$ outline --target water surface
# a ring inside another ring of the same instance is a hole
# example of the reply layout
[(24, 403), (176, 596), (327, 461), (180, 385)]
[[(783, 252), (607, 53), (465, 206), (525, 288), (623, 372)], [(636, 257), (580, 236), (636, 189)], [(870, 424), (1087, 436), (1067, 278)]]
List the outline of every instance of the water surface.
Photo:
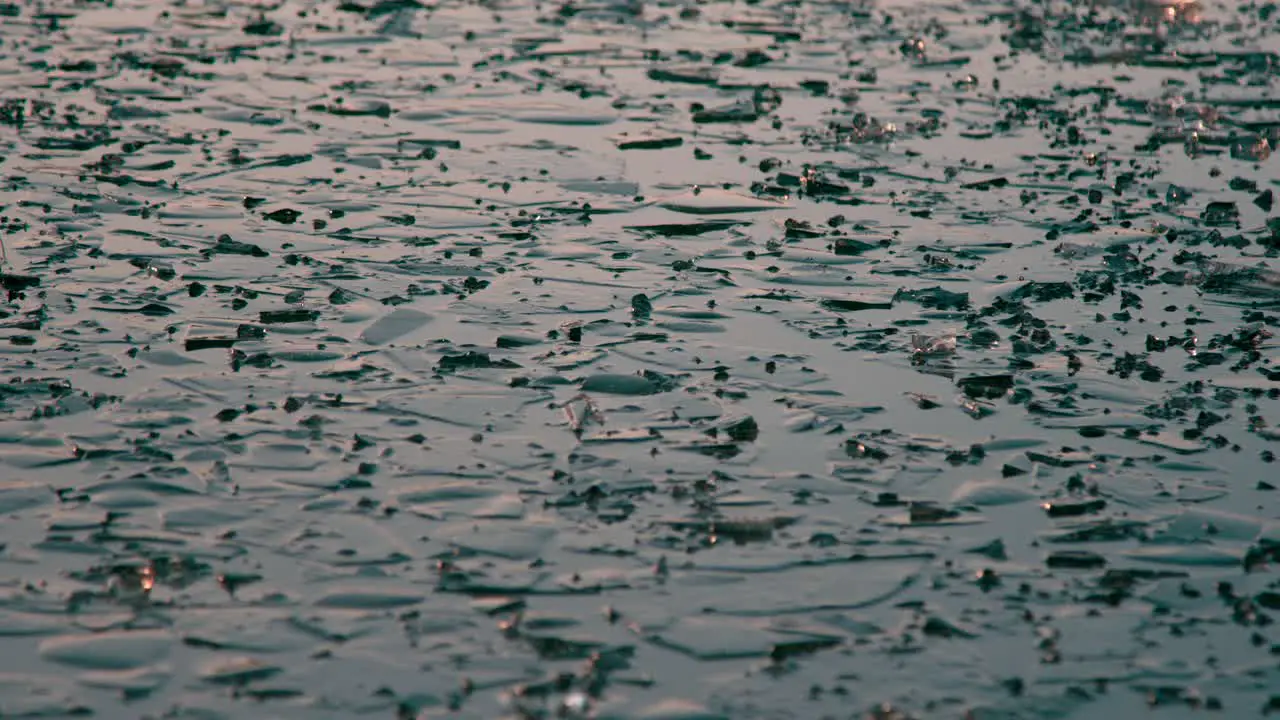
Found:
[(1276, 448), (1280, 223), (1274, 215), (1279, 13), (1274, 5), (1176, 0), (889, 2), (173, 2), (53, 2), (0, 4), (0, 282), (0, 717), (215, 718), (1043, 718), (1252, 716), (1280, 708), (1273, 615), (1280, 609)]

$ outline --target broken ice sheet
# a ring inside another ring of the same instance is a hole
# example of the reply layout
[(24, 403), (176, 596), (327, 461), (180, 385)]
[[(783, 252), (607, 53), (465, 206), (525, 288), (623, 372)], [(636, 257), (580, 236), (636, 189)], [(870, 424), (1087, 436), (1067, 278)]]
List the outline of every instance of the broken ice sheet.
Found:
[(721, 565), (674, 576), (670, 582), (680, 589), (681, 602), (691, 608), (698, 608), (724, 615), (751, 617), (781, 616), (827, 610), (852, 609), (875, 606), (886, 601), (914, 582), (928, 557), (893, 559), (878, 559), (873, 555), (863, 559), (855, 554), (851, 559), (825, 561), (814, 563), (784, 562), (764, 567)]
[(397, 308), (378, 319), (363, 330), (360, 337), (365, 342), (372, 345), (382, 345), (402, 337), (413, 332), (427, 323), (432, 319), (430, 315), (410, 308)]
[(766, 622), (741, 618), (719, 618), (711, 616), (680, 618), (670, 623), (652, 627), (642, 626), (636, 629), (651, 642), (703, 660), (723, 660), (736, 658), (767, 657), (781, 646), (802, 644), (815, 650), (839, 645), (844, 641), (840, 635), (773, 626)]
[(713, 188), (699, 188), (671, 196), (658, 201), (662, 207), (679, 213), (705, 215), (728, 214), (746, 212), (757, 212), (783, 209), (788, 206), (782, 202), (754, 197), (734, 192)]
[(957, 334), (952, 331), (940, 335), (932, 336), (915, 333), (911, 333), (911, 353), (914, 358), (923, 359), (948, 355), (956, 351), (957, 343)]
[(84, 635), (66, 635), (46, 640), (40, 644), (39, 655), (44, 659), (71, 667), (95, 670), (130, 670), (166, 659), (173, 643), (170, 632), (161, 631), (137, 630), (109, 632)]

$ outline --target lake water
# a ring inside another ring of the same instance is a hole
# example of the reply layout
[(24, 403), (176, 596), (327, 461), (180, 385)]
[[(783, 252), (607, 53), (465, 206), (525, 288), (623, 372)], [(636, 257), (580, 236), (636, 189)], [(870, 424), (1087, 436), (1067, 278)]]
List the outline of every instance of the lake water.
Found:
[(1275, 4), (1183, 0), (794, 2), (493, 1), (69, 2), (0, 3), (0, 717), (814, 719), (1253, 717), (1280, 710), (1278, 443), (1280, 439), (1280, 220), (1273, 209), (1280, 135), (1280, 8)]

